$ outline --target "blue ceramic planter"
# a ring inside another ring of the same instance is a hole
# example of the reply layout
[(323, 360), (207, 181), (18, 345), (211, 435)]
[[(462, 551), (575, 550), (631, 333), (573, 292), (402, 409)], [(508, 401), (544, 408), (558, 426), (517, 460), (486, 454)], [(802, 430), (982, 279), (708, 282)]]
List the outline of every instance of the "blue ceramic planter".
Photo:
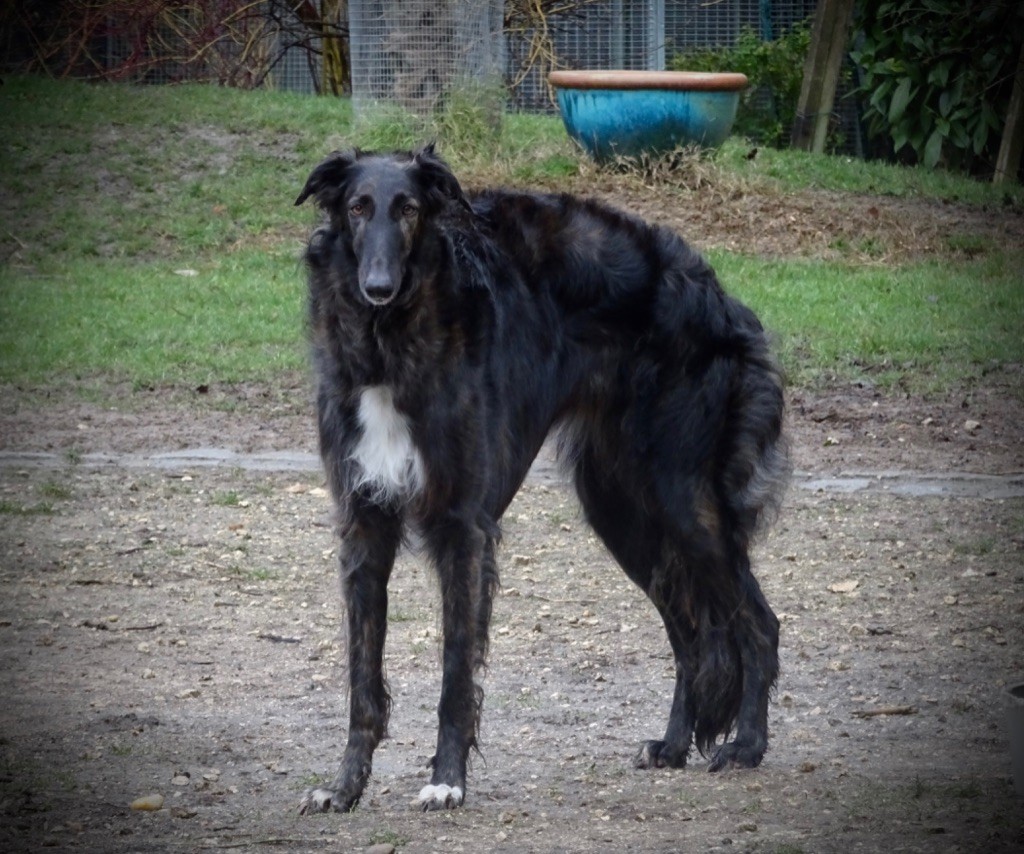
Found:
[(606, 161), (619, 156), (634, 157), (644, 153), (658, 155), (684, 145), (717, 146), (729, 135), (736, 115), (740, 92), (748, 82), (743, 74), (723, 73), (615, 71), (557, 71), (550, 74), (549, 79), (556, 92), (564, 123), (569, 134), (597, 161)]

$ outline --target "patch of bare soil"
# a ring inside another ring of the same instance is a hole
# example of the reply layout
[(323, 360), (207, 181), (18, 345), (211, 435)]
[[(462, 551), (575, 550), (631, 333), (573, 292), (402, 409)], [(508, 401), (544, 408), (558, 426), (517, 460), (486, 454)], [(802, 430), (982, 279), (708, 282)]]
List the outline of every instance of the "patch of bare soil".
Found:
[(848, 193), (819, 189), (785, 191), (768, 182), (746, 181), (722, 173), (698, 158), (682, 160), (677, 169), (645, 177), (637, 173), (622, 175), (584, 166), (580, 176), (553, 189), (592, 196), (675, 230), (699, 249), (718, 248), (771, 257), (811, 257), (880, 264), (930, 257), (964, 257), (996, 247), (1024, 245), (1024, 210), (1012, 205), (996, 206), (961, 205), (935, 199)]
[[(660, 735), (672, 697), (671, 655), (655, 613), (585, 528), (568, 489), (532, 479), (506, 515), (502, 592), (496, 606), (480, 757), (473, 763), (467, 807), (450, 814), (422, 814), (411, 807), (433, 748), (439, 669), (437, 594), (428, 572), (416, 555), (403, 555), (392, 584), (388, 669), (396, 708), (364, 801), (354, 814), (300, 817), (294, 811), (303, 788), (334, 772), (346, 731), (335, 542), (320, 477), (207, 470), (154, 473), (67, 465), (51, 470), (0, 470), (3, 603), (0, 607), (0, 845), (5, 851), (360, 850), (379, 843), (407, 851), (1018, 851), (1024, 830), (1009, 776), (1002, 694), (1004, 682), (1022, 673), (1022, 502), (824, 495), (793, 491), (780, 524), (758, 551), (758, 567), (767, 595), (782, 619), (782, 675), (771, 711), (772, 745), (761, 769), (710, 775), (698, 755), (684, 771), (636, 772), (629, 763), (639, 740)], [(132, 810), (132, 801), (154, 794), (163, 804), (156, 812)]]
[[(757, 552), (758, 573), (782, 624), (782, 674), (771, 710), (772, 749), (758, 770), (710, 775), (697, 754), (685, 771), (636, 772), (630, 762), (639, 740), (661, 735), (671, 697), (673, 663), (656, 614), (583, 524), (569, 488), (533, 476), (506, 516), (482, 737), (465, 808), (449, 814), (421, 814), (411, 807), (433, 748), (439, 669), (437, 594), (429, 571), (415, 554), (403, 555), (392, 584), (388, 670), (395, 702), (390, 738), (379, 750), (367, 795), (355, 814), (299, 817), (295, 811), (302, 789), (334, 773), (346, 732), (340, 613), (328, 498), (318, 475), (251, 474), (221, 469), (155, 471), (83, 467), (83, 453), (213, 445), (241, 450), (315, 449), (307, 390), (300, 377), (275, 392), (248, 386), (192, 392), (137, 391), (116, 407), (6, 389), (0, 409), (2, 448), (59, 451), (52, 468), (0, 467), (0, 848), (6, 851), (361, 850), (375, 843), (405, 851), (1018, 851), (1024, 843), (1024, 825), (1010, 781), (1003, 693), (1006, 682), (1024, 677), (1024, 501), (791, 492), (780, 522)], [(1022, 470), (1020, 405), (1009, 375), (987, 387), (940, 400), (895, 397), (856, 387), (791, 396), (791, 429), (797, 466), (815, 471), (956, 469), (1000, 473)], [(132, 801), (153, 794), (163, 801), (157, 811), (132, 810)]]
[[(789, 429), (796, 469), (816, 473), (902, 471), (1001, 474), (1024, 473), (1024, 367), (1009, 366), (989, 372), (982, 385), (939, 395), (925, 396), (880, 390), (864, 383), (837, 385), (821, 390), (797, 389), (789, 394)], [(0, 388), (0, 451), (54, 451), (74, 460), (88, 453), (134, 453), (139, 451), (218, 447), (245, 453), (284, 451), (317, 452), (309, 378), (300, 375), (284, 378), (274, 387), (251, 384), (204, 387), (200, 390), (110, 388), (102, 390), (103, 402), (86, 401), (75, 389), (22, 390), (14, 387)]]
[(872, 195), (843, 194), (822, 190), (778, 194), (754, 193), (738, 189), (721, 193), (692, 192), (672, 199), (642, 196), (629, 199), (629, 208), (653, 221), (676, 229), (700, 248), (720, 248), (752, 254), (782, 257), (802, 256), (888, 264), (928, 256), (963, 256), (995, 246), (1024, 245), (1024, 215), (1000, 210), (948, 205), (934, 200), (889, 198)]

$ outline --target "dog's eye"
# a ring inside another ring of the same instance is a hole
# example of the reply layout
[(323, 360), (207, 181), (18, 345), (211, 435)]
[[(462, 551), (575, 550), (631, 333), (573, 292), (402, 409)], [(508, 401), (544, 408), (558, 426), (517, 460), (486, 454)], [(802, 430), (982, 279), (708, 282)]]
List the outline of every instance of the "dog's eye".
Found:
[(417, 206), (410, 203), (406, 203), (401, 210), (401, 214), (405, 217), (411, 218), (417, 214), (418, 210)]
[(364, 208), (363, 204), (359, 203), (355, 203), (349, 207), (349, 211), (351, 215), (357, 217), (361, 216), (364, 212)]

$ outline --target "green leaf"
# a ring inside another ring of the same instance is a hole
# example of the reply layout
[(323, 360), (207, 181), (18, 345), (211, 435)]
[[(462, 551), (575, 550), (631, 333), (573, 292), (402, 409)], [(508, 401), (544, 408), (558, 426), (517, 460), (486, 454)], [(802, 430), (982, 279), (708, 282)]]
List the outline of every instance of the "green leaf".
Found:
[(922, 152), (925, 144), (925, 131), (918, 127), (909, 133), (909, 141), (912, 147), (919, 157), (922, 156)]
[(889, 106), (888, 117), (890, 124), (895, 124), (903, 116), (911, 100), (913, 94), (911, 90), (912, 81), (908, 78), (903, 78), (898, 85)]
[(950, 69), (952, 64), (951, 60), (944, 60), (932, 68), (928, 75), (928, 83), (944, 87), (946, 86), (948, 82)]
[(971, 144), (971, 138), (962, 123), (951, 125), (951, 141), (956, 148), (964, 150)]
[(887, 80), (878, 87), (872, 95), (869, 104), (880, 112), (884, 112), (879, 104), (886, 98), (893, 87), (893, 81)]
[(989, 125), (984, 121), (979, 121), (975, 129), (972, 140), (972, 149), (976, 155), (980, 155), (986, 144), (989, 132)]
[(954, 81), (952, 91), (952, 98), (954, 103), (959, 103), (963, 100), (964, 82), (965, 74), (961, 72)]
[(989, 127), (995, 130), (1000, 130), (1001, 124), (998, 115), (991, 102), (985, 101), (982, 106), (982, 113), (985, 121)]
[(949, 116), (953, 105), (952, 98), (952, 94), (949, 90), (945, 90), (940, 94), (939, 101), (939, 111), (941, 116), (945, 117)]
[(898, 153), (908, 142), (908, 136), (905, 130), (901, 129), (893, 132), (892, 140), (893, 142), (893, 149), (894, 153)]
[(909, 29), (904, 31), (903, 38), (905, 42), (915, 48), (922, 53), (926, 53), (926, 48), (925, 43), (921, 35)]
[(944, 138), (940, 131), (936, 129), (931, 134), (925, 146), (923, 158), (924, 165), (928, 168), (934, 168), (938, 162), (941, 155)]

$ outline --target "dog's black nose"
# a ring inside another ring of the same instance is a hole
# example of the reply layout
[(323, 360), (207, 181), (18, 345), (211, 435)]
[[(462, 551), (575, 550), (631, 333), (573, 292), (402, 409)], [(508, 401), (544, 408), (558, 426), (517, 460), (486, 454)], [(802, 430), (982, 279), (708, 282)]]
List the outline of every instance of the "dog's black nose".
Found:
[(384, 288), (370, 289), (368, 288), (364, 291), (368, 301), (376, 305), (383, 305), (391, 301), (394, 295), (394, 290), (390, 288)]
[(386, 264), (372, 261), (361, 271), (360, 280), (360, 288), (369, 302), (380, 305), (386, 303), (392, 299), (397, 291), (396, 277), (392, 275)]
[(378, 305), (387, 303), (395, 296), (396, 289), (391, 278), (383, 275), (379, 276), (369, 275), (362, 286), (363, 293), (370, 302)]

